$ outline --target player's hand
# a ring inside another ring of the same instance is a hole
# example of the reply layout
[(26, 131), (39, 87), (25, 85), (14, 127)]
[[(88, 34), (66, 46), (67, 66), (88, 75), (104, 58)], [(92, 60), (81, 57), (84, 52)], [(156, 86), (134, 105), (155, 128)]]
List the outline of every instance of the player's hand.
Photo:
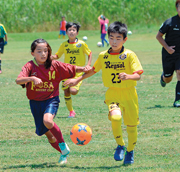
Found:
[(129, 75), (125, 73), (119, 73), (119, 79), (122, 80), (128, 80), (129, 78), (128, 79)]
[(41, 87), (43, 86), (43, 83), (41, 79), (34, 76), (33, 75), (32, 79), (34, 83), (34, 85)]
[(75, 79), (70, 79), (66, 80), (63, 84), (63, 86), (67, 87), (65, 86), (67, 86), (71, 87), (77, 85), (78, 83), (79, 82)]
[(84, 72), (87, 73), (92, 69), (92, 67), (88, 65), (86, 65), (84, 69)]
[(7, 45), (7, 41), (6, 42), (5, 40), (4, 45)]
[(54, 60), (58, 59), (57, 55), (51, 55), (50, 59), (51, 58), (53, 60)]
[(169, 54), (173, 54), (175, 51), (174, 47), (175, 49), (175, 46), (169, 46), (167, 50)]

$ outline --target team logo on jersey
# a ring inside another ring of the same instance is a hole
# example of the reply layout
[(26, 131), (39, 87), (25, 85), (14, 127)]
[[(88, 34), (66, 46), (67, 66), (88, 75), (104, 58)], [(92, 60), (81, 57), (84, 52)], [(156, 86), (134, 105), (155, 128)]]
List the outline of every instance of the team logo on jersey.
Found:
[(106, 55), (102, 58), (107, 59), (108, 57), (108, 55)]
[(79, 52), (80, 54), (79, 49), (75, 50), (71, 50), (69, 47), (67, 50), (66, 48), (67, 54), (79, 54)]
[(173, 28), (173, 30), (179, 30), (179, 28)]
[(80, 48), (82, 45), (83, 44), (80, 43), (76, 44), (76, 47)]
[(127, 58), (127, 55), (126, 54), (122, 54), (118, 57), (122, 60), (123, 60)]

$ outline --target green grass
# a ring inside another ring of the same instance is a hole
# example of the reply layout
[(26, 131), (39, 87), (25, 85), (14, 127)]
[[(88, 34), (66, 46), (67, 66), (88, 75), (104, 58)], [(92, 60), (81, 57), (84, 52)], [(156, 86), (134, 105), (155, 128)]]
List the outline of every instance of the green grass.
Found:
[[(174, 99), (175, 92), (176, 78), (174, 77), (173, 81), (164, 88), (160, 86), (159, 81), (162, 70), (161, 61), (161, 47), (155, 38), (158, 29), (145, 32), (131, 29), (133, 33), (125, 43), (125, 47), (134, 51), (138, 56), (144, 69), (144, 73), (136, 88), (139, 96), (139, 108), (140, 124), (138, 127), (138, 141), (135, 150), (135, 163), (127, 167), (123, 166), (121, 162), (117, 162), (113, 159), (114, 149), (117, 146), (112, 134), (111, 124), (107, 117), (108, 109), (103, 102), (106, 89), (102, 84), (101, 71), (92, 77), (84, 80), (78, 95), (72, 97), (74, 108), (77, 114), (77, 118), (73, 119), (67, 119), (68, 112), (65, 106), (62, 89), (60, 92), (60, 97), (61, 101), (59, 110), (57, 115), (55, 121), (61, 129), (65, 140), (68, 144), (71, 150), (68, 160), (68, 164), (64, 167), (59, 167), (57, 163), (60, 154), (50, 146), (45, 136), (39, 137), (34, 133), (35, 130), (33, 118), (31, 114), (25, 90), (15, 84), (15, 80), (21, 70), (21, 68), (27, 61), (32, 59), (30, 52), (30, 46), (33, 40), (39, 37), (45, 38), (50, 44), (53, 50), (53, 54), (58, 50), (60, 43), (65, 40), (57, 39), (58, 32), (50, 32), (19, 34), (9, 34), (9, 41), (2, 56), (2, 69), (3, 73), (0, 76), (0, 95), (1, 99), (0, 104), (0, 126), (1, 130), (0, 139), (0, 171), (10, 171), (14, 172), (18, 171), (55, 171), (53, 172), (62, 171), (69, 172), (74, 171), (81, 172), (98, 171), (109, 171), (114, 172), (118, 171), (159, 172), (180, 171), (180, 162), (179, 158), (180, 154), (180, 148), (179, 144), (180, 140), (180, 120), (179, 109), (172, 106)], [(69, 133), (73, 125), (80, 122), (86, 123), (92, 128), (93, 134), (92, 141), (87, 145), (82, 147), (74, 145), (70, 139)], [(98, 48), (96, 45), (100, 38), (99, 31), (80, 31), (78, 38), (81, 39), (85, 34), (88, 38), (87, 43), (93, 54), (93, 64), (97, 58), (99, 53), (107, 48)], [(127, 138), (126, 127), (122, 123), (123, 135), (127, 146)]]

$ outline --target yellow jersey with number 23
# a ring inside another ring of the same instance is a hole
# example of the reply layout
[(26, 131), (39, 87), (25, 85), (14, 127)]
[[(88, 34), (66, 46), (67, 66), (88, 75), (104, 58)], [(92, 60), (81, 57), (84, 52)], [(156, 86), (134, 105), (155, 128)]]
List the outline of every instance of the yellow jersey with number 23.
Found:
[(143, 69), (138, 58), (134, 52), (123, 47), (122, 48), (121, 53), (110, 53), (111, 49), (104, 51), (100, 53), (98, 58), (94, 64), (93, 67), (95, 72), (97, 72), (101, 70), (102, 68), (102, 79), (105, 87), (127, 88), (129, 88), (133, 86), (136, 86), (136, 81), (132, 80), (123, 80), (125, 81), (119, 80), (119, 73), (133, 74), (134, 73), (142, 74), (143, 73)]

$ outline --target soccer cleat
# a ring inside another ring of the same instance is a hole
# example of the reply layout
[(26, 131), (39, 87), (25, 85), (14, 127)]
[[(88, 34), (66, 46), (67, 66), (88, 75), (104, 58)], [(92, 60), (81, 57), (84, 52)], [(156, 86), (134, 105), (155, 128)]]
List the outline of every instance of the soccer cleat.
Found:
[(68, 146), (65, 142), (61, 142), (63, 143), (59, 143), (59, 146), (61, 150), (62, 155), (68, 155), (70, 152), (70, 150)]
[(176, 107), (180, 107), (180, 100), (178, 100), (174, 102), (173, 106)]
[(69, 118), (74, 118), (76, 113), (75, 112), (73, 109), (71, 112), (70, 110), (70, 113), (68, 117)]
[(160, 81), (161, 86), (164, 87), (166, 86), (166, 84), (163, 80), (163, 73), (162, 73)]
[(124, 164), (125, 165), (133, 164), (134, 162), (134, 151), (129, 151), (131, 152), (126, 151), (125, 155)]
[(0, 75), (2, 73), (1, 69), (0, 71)]
[(114, 150), (116, 150), (114, 154), (114, 159), (117, 161), (122, 161), (124, 158), (124, 154), (126, 149), (125, 146), (121, 146), (119, 144), (116, 149)]
[(61, 155), (58, 162), (60, 165), (63, 165), (67, 163), (67, 155), (62, 155), (61, 153)]

